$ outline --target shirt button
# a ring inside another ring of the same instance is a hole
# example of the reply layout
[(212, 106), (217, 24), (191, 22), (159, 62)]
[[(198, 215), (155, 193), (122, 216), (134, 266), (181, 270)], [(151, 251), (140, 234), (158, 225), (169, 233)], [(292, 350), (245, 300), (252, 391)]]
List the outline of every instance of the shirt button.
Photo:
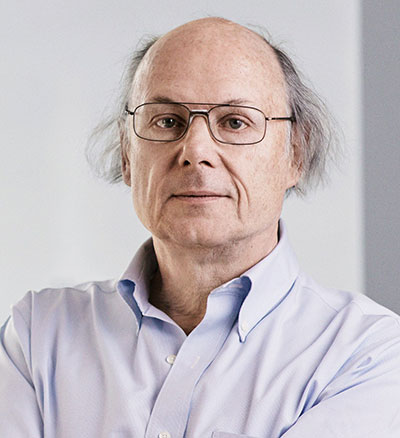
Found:
[(244, 322), (241, 323), (240, 328), (243, 332), (247, 332), (249, 328), (248, 323), (244, 321)]
[[(171, 365), (174, 364), (176, 357), (176, 355), (172, 355), (174, 354), (167, 356), (166, 358), (166, 362)], [(163, 438), (168, 438), (166, 437), (160, 437)], [(169, 435), (168, 436), (169, 438)]]
[(159, 432), (158, 438), (171, 438), (171, 436), (169, 432), (161, 432), (160, 434)]

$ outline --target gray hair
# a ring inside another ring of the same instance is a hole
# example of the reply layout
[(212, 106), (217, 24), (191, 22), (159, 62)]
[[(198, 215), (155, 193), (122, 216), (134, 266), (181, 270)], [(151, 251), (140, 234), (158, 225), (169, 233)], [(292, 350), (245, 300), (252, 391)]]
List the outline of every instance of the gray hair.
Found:
[[(297, 185), (287, 191), (302, 195), (326, 180), (326, 169), (328, 161), (337, 161), (339, 152), (336, 125), (332, 116), (321, 99), (306, 82), (287, 54), (258, 32), (255, 32), (272, 48), (281, 67), (285, 80), (288, 105), (295, 119), (293, 127), (290, 131), (290, 155), (301, 171), (301, 176)], [(135, 51), (129, 60), (122, 81), (122, 91), (114, 112), (103, 120), (94, 130), (89, 140), (86, 150), (86, 157), (95, 175), (111, 183), (116, 183), (122, 181), (121, 160), (121, 148), (119, 126), (126, 125), (127, 116), (125, 110), (126, 105), (130, 98), (134, 77), (140, 63), (148, 51), (160, 37), (153, 37), (141, 43), (141, 47)]]

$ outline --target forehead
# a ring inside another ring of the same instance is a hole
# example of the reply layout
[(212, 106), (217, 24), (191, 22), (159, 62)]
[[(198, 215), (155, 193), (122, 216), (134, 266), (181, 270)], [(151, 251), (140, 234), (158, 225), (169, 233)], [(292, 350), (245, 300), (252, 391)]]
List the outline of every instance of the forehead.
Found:
[(272, 49), (260, 36), (237, 24), (210, 19), (206, 19), (187, 24), (170, 32), (163, 37), (149, 50), (136, 73), (133, 88), (132, 99), (136, 104), (162, 97), (167, 97), (172, 100), (195, 102), (224, 102), (238, 100), (251, 104), (261, 105), (264, 109), (284, 105), (286, 101), (285, 84), (280, 66)]

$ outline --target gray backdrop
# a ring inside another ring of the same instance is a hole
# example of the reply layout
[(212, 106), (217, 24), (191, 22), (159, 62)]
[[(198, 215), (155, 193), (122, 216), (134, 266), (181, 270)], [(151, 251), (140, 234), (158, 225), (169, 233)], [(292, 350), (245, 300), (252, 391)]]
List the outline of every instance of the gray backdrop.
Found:
[(400, 271), (399, 267), (400, 255), (400, 204), (399, 200), (400, 174), (400, 118), (399, 114), (400, 96), (400, 1), (366, 1), (363, 6), (363, 90), (364, 102), (363, 109), (364, 161), (364, 214), (365, 230), (364, 234), (365, 244), (365, 277), (366, 291), (368, 295), (400, 313)]

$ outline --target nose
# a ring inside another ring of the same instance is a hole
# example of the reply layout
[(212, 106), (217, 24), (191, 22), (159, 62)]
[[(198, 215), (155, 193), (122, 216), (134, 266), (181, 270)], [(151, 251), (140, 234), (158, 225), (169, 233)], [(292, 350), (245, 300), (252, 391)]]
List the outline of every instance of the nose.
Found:
[(206, 113), (202, 113), (199, 111), (192, 115), (189, 121), (188, 129), (184, 137), (180, 141), (181, 147), (179, 159), (180, 166), (203, 165), (211, 167), (215, 167), (217, 156), (216, 147), (216, 141), (213, 137), (209, 129), (208, 118)]

